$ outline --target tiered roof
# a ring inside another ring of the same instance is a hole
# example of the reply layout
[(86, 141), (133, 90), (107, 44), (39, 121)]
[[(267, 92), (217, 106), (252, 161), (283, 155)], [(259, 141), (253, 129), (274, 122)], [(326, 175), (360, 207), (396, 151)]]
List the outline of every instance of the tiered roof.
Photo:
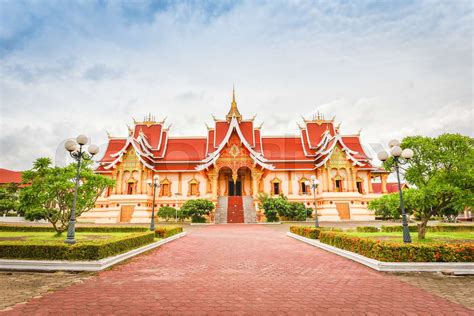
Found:
[(370, 157), (364, 152), (359, 135), (341, 135), (338, 128), (334, 124), (334, 119), (326, 120), (319, 114), (311, 120), (303, 119), (304, 126), (300, 126), (300, 135), (290, 136), (262, 136), (260, 127), (254, 127), (254, 119), (243, 119), (237, 107), (234, 90), (231, 108), (224, 120), (214, 119), (214, 127), (208, 128), (206, 137), (173, 137), (169, 135), (169, 128), (164, 127), (165, 120), (158, 122), (150, 115), (141, 122), (134, 122), (134, 128), (129, 130), (129, 136), (124, 138), (109, 137), (109, 142), (106, 152), (99, 165), (98, 172), (111, 172), (122, 159), (124, 154), (130, 148), (134, 148), (137, 157), (146, 167), (158, 172), (173, 171), (197, 171), (207, 169), (214, 164), (231, 136), (237, 134), (243, 145), (248, 151), (255, 164), (266, 170), (313, 170), (324, 165), (330, 158), (336, 148), (342, 150), (352, 164), (364, 169), (377, 170), (370, 162)]

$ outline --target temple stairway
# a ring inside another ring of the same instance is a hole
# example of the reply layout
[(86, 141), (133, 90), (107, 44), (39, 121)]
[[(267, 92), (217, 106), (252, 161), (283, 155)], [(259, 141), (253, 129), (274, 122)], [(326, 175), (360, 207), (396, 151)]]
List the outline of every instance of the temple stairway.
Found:
[(227, 223), (244, 223), (244, 219), (243, 202), (242, 196), (229, 196), (228, 198), (227, 219)]
[(256, 223), (256, 212), (252, 196), (232, 196), (230, 197), (224, 196), (218, 198), (215, 216), (215, 224), (234, 223)]
[(227, 196), (220, 196), (222, 197), (218, 197), (218, 201), (216, 210), (215, 221), (216, 224), (220, 224), (227, 223), (227, 214), (228, 200)]
[(246, 223), (257, 223), (256, 212), (253, 196), (244, 196), (242, 197), (243, 201), (244, 219), (245, 224)]

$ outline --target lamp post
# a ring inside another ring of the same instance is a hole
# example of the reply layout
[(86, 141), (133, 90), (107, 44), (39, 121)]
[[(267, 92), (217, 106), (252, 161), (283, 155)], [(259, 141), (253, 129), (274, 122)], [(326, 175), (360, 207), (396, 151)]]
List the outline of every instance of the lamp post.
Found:
[(150, 231), (154, 231), (155, 229), (155, 223), (154, 218), (155, 210), (156, 190), (160, 188), (160, 179), (158, 175), (156, 175), (153, 177), (153, 181), (152, 179), (148, 179), (147, 182), (148, 185), (153, 188), (153, 196), (152, 209), (152, 213), (150, 227)]
[(64, 145), (65, 149), (69, 152), (71, 157), (77, 162), (77, 166), (74, 191), (74, 194), (69, 222), (67, 236), (65, 243), (70, 244), (75, 244), (75, 231), (76, 213), (77, 193), (79, 185), (81, 164), (82, 160), (88, 160), (90, 159), (99, 152), (99, 147), (96, 145), (89, 145), (87, 153), (83, 148), (88, 142), (88, 137), (84, 135), (78, 135), (75, 140), (70, 140), (66, 141)]
[(309, 182), (308, 180), (304, 183), (308, 186), (312, 186), (311, 187), (313, 191), (314, 204), (315, 216), (315, 227), (319, 227), (319, 222), (317, 210), (316, 194), (316, 190), (320, 182), (316, 177), (315, 175), (312, 175)]
[(181, 196), (181, 193), (174, 193), (176, 202), (175, 215), (175, 220), (176, 224), (178, 222), (178, 218), (177, 214), (178, 210), (178, 196)]
[[(414, 154), (413, 150), (408, 148), (402, 150), (400, 146), (400, 142), (394, 139), (389, 142), (390, 154), (393, 158), (395, 170), (396, 171), (398, 187), (400, 202), (400, 206), (402, 213), (403, 239), (404, 243), (410, 243), (412, 242), (408, 226), (407, 218), (405, 209), (404, 204), (399, 171), (400, 165), (407, 164), (410, 159), (413, 158)], [(377, 154), (378, 159), (384, 162), (389, 158), (389, 153), (382, 151)]]

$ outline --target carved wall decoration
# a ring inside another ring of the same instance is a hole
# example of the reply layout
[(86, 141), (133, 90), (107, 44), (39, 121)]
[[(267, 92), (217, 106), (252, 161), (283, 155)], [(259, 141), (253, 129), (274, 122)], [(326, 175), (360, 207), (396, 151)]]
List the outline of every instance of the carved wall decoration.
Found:
[(188, 196), (198, 196), (200, 195), (199, 186), (200, 182), (195, 178), (193, 177), (192, 179), (188, 181)]
[(170, 197), (172, 196), (171, 187), (171, 181), (167, 178), (166, 178), (160, 181), (160, 192), (159, 196), (161, 197), (166, 196)]

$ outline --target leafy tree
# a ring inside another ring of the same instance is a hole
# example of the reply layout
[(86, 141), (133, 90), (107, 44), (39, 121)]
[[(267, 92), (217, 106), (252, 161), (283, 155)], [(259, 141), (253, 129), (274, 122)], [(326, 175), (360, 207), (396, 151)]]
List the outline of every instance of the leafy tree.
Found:
[(193, 200), (189, 200), (185, 202), (181, 208), (181, 210), (187, 217), (191, 217), (191, 221), (194, 223), (201, 223), (206, 221), (204, 215), (209, 215), (214, 208), (214, 204), (210, 201), (206, 199), (195, 199)]
[(288, 213), (289, 208), (289, 204), (286, 198), (282, 195), (276, 197), (272, 197), (266, 196), (262, 198), (261, 206), (264, 210), (264, 213), (267, 219), (267, 221), (272, 222), (278, 221), (279, 217), (285, 217)]
[[(21, 190), (20, 195), (20, 207), (25, 213), (25, 218), (29, 220), (38, 219), (45, 219), (51, 223), (58, 235), (67, 229), (70, 217), (73, 198), (77, 164), (73, 163), (65, 167), (55, 167), (49, 158), (40, 158), (35, 161), (32, 169), (23, 173), (23, 181), (30, 184)], [(113, 186), (114, 181), (106, 177), (94, 173), (91, 167), (92, 162), (85, 160), (83, 163), (80, 174), (80, 185), (77, 192), (76, 217), (93, 208), (97, 199), (107, 187)]]
[(187, 214), (181, 209), (180, 208), (177, 212), (178, 221), (184, 222), (183, 221), (187, 218), (188, 218)]
[[(435, 216), (452, 216), (453, 212), (459, 212), (466, 208), (472, 208), (474, 204), (474, 139), (460, 134), (444, 134), (434, 138), (420, 136), (408, 137), (402, 140), (401, 148), (410, 148), (414, 151), (415, 155), (408, 163), (405, 174), (405, 180), (415, 188), (407, 191), (406, 202), (408, 203), (407, 208), (415, 211), (416, 216), (420, 218), (420, 223), (418, 227), (418, 238), (424, 240), (428, 221)], [(394, 160), (388, 160), (385, 164), (385, 168), (391, 168)]]
[(158, 212), (158, 216), (165, 219), (165, 221), (169, 221), (170, 218), (175, 218), (177, 214), (177, 210), (173, 207), (167, 206), (161, 206)]
[(18, 184), (13, 183), (4, 186), (0, 186), (0, 216), (7, 215), (10, 213), (16, 214), (21, 213), (19, 207), (19, 198), (18, 196), (19, 188)]
[(304, 203), (298, 202), (290, 202), (289, 205), (288, 213), (286, 217), (290, 220), (297, 220), (304, 221), (309, 216), (311, 216), (312, 210), (305, 207)]
[[(368, 209), (375, 211), (375, 216), (380, 216), (383, 220), (392, 219), (400, 219), (401, 215), (399, 195), (398, 194), (390, 194), (384, 195), (377, 199), (370, 201), (368, 205)], [(406, 207), (407, 211), (408, 213), (408, 209)]]
[(279, 219), (278, 215), (278, 211), (273, 209), (264, 209), (264, 214), (266, 218), (267, 222), (277, 222)]

